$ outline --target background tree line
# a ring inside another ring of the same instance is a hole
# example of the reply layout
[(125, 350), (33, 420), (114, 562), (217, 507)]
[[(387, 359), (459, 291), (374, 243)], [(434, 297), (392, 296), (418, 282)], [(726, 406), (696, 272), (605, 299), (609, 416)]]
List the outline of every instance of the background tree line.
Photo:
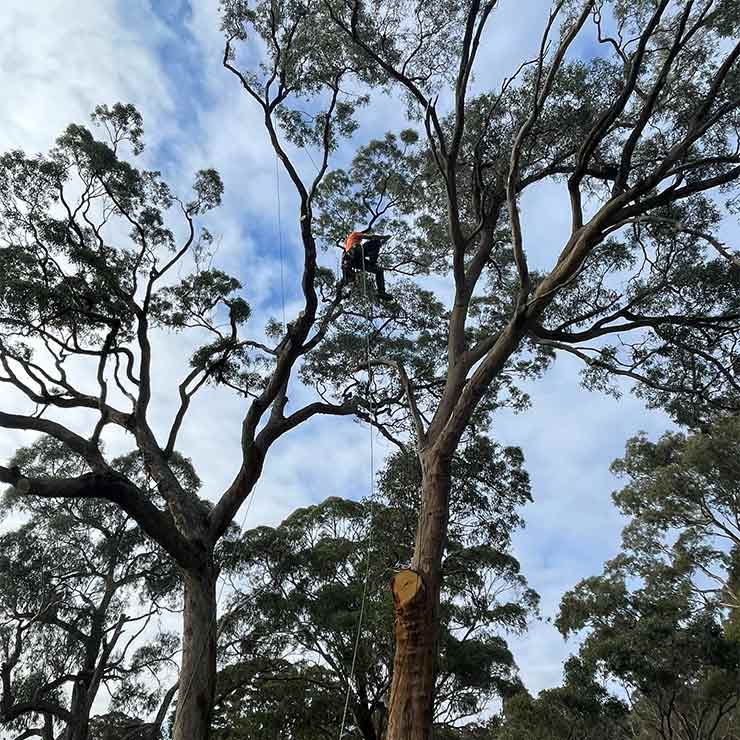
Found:
[[(520, 450), (500, 447), (484, 436), (471, 438), (456, 466), (456, 499), (445, 558), (444, 622), (435, 697), (435, 733), (446, 740), (598, 739), (715, 740), (738, 737), (740, 730), (740, 611), (737, 592), (740, 575), (740, 421), (726, 416), (701, 433), (668, 433), (654, 442), (638, 434), (612, 469), (626, 481), (613, 500), (628, 519), (621, 552), (605, 565), (603, 573), (581, 581), (563, 597), (555, 624), (564, 636), (582, 634), (579, 650), (563, 664), (563, 684), (533, 697), (521, 681), (505, 635), (523, 632), (537, 612), (537, 599), (510, 552), (512, 533), (523, 524), (522, 508), (532, 500)], [(408, 560), (413, 536), (419, 473), (413, 453), (398, 453), (389, 458), (380, 476), (378, 497), (357, 502), (334, 497), (293, 513), (279, 526), (231, 532), (221, 554), (230, 586), (219, 628), (219, 663), (213, 733), (220, 740), (336, 738), (349, 691), (347, 738), (381, 740), (386, 730), (393, 650), (393, 604), (388, 584), (393, 573)], [(51, 506), (47, 500), (17, 496), (12, 490), (5, 494), (3, 511), (21, 513), (24, 523), (2, 535), (0, 622), (3, 728), (13, 737), (153, 740), (170, 736), (179, 642), (176, 635), (146, 628), (154, 618), (181, 607), (176, 573), (114, 506), (74, 502)], [(47, 473), (77, 464), (60, 446), (41, 441), (19, 453), (23, 464)], [(354, 654), (358, 611), (367, 579), (365, 618), (356, 658)], [(197, 487), (195, 472), (182, 460), (182, 478)], [(137, 460), (128, 456), (117, 463), (136, 474)]]

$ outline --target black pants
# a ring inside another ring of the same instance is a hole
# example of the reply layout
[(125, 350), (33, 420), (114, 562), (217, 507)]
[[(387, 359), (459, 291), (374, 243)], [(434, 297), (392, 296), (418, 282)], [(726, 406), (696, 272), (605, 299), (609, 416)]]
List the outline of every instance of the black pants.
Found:
[(380, 240), (372, 239), (362, 244), (357, 244), (345, 253), (342, 263), (343, 282), (346, 284), (353, 281), (353, 270), (363, 270), (375, 275), (378, 293), (385, 294), (384, 270), (376, 264), (381, 245)]

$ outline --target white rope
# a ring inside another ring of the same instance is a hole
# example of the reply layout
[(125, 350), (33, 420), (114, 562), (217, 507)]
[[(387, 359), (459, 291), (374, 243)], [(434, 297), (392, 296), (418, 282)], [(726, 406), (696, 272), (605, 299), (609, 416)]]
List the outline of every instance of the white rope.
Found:
[[(343, 739), (349, 706), (364, 618), (368, 588), (373, 541), (372, 503), (375, 491), (374, 468), (374, 441), (372, 424), (368, 424), (370, 435), (370, 517), (364, 581), (361, 602), (350, 673), (348, 680), (343, 713), (339, 736), (339, 740)], [(370, 391), (372, 372), (370, 362), (370, 332), (374, 326), (372, 312), (372, 303), (368, 301), (367, 292), (367, 275), (365, 269), (365, 256), (364, 245), (361, 241), (363, 288), (363, 295), (368, 307), (368, 329), (366, 335), (366, 354), (368, 378), (368, 391)]]
[(277, 150), (275, 153), (275, 174), (276, 184), (277, 206), (277, 231), (279, 250), (280, 272), (281, 300), (283, 327), (284, 333), (287, 328), (286, 320), (285, 303), (284, 263), (283, 254), (281, 215), (280, 181), (279, 178), (279, 164)]
[[(284, 262), (283, 253), (281, 213), (281, 206), (279, 182), (279, 163), (277, 153), (275, 151), (275, 170), (277, 205), (277, 233), (279, 249), (280, 273), (281, 302), (283, 326), (284, 333), (287, 327), (286, 319), (285, 302)], [(196, 672), (205, 652), (207, 642), (204, 642), (203, 646), (194, 669), (182, 698), (178, 697), (178, 705), (182, 705), (188, 697)], [(218, 609), (226, 582), (226, 579), (219, 575), (221, 582), (216, 599), (216, 607), (212, 620), (209, 624), (209, 631), (217, 620)], [(248, 496), (247, 505), (244, 510), (239, 526), (242, 531), (254, 500), (256, 492), (256, 487)]]

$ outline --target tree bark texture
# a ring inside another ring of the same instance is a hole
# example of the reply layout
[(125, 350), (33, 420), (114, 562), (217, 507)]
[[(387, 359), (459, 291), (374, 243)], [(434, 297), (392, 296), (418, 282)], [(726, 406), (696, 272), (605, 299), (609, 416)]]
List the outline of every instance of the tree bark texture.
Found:
[(89, 735), (89, 728), (91, 704), (88, 700), (90, 686), (89, 678), (78, 680), (73, 688), (70, 706), (70, 718), (62, 736), (63, 740), (87, 740)]
[(447, 531), (448, 513), (448, 501), (451, 487), (450, 463), (433, 455), (422, 459), (422, 502), (419, 517), (415, 549), (411, 567), (396, 574), (391, 584), (395, 609), (395, 653), (388, 722), (387, 740), (431, 740), (432, 734), (437, 645), (439, 636), (439, 599), (441, 584), (441, 566)]
[(206, 568), (196, 571), (185, 571), (184, 599), (183, 652), (176, 713), (172, 736), (173, 740), (205, 740), (209, 737), (215, 690), (216, 664), (216, 591), (217, 571), (211, 562)]

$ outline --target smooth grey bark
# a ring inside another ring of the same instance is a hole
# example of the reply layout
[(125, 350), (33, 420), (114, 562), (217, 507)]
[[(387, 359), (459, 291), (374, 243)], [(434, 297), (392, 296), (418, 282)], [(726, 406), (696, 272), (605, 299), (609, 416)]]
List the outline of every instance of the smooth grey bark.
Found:
[(208, 740), (215, 692), (216, 660), (216, 611), (217, 607), (216, 586), (218, 573), (211, 557), (204, 568), (184, 572), (183, 650), (179, 682), (179, 691), (172, 740)]

